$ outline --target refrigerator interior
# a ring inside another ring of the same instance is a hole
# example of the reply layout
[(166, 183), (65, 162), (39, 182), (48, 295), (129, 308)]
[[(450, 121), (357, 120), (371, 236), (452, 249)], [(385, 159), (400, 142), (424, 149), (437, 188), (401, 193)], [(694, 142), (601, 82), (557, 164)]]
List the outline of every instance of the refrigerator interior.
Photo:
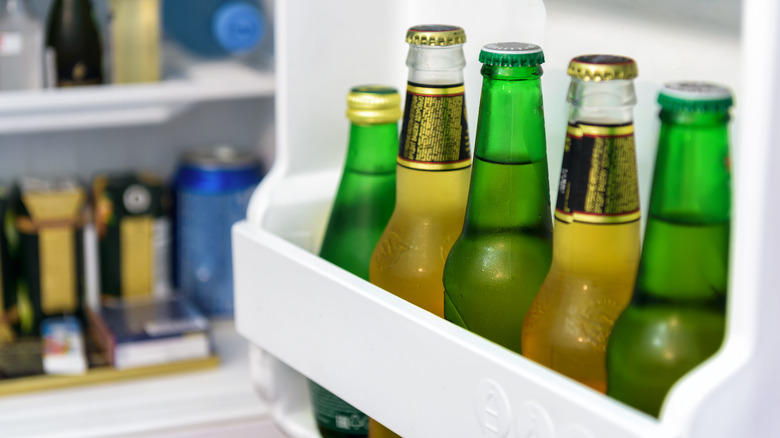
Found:
[[(304, 374), (403, 436), (678, 437), (772, 436), (780, 427), (768, 406), (777, 406), (778, 380), (769, 370), (779, 362), (771, 336), (776, 327), (770, 312), (779, 304), (771, 292), (775, 278), (772, 249), (779, 239), (767, 220), (776, 208), (768, 201), (778, 180), (767, 167), (776, 161), (769, 138), (777, 112), (778, 34), (780, 7), (770, 1), (752, 0), (635, 2), (627, 0), (484, 1), (380, 2), (287, 0), (276, 4), (276, 158), (274, 167), (254, 195), (246, 221), (233, 227), (237, 329), (263, 352), (259, 385), (277, 422), (292, 436), (314, 436)], [(569, 80), (564, 71), (571, 57), (585, 53), (611, 53), (632, 56), (639, 64), (635, 118), (641, 204), (646, 212), (658, 131), (656, 96), (661, 84), (676, 79), (704, 80), (729, 86), (737, 97), (731, 126), (734, 196), (727, 336), (719, 353), (674, 385), (658, 420), (597, 393), (419, 309), (316, 257), (343, 162), (347, 131), (344, 97), (351, 85), (382, 82), (404, 90), (406, 73), (404, 33), (409, 26), (422, 23), (458, 24), (466, 29), (466, 97), (471, 135), (475, 130), (481, 80), (477, 55), (482, 43), (512, 40), (542, 44), (546, 57), (543, 82), (551, 192), (557, 183), (567, 116), (565, 97)]]
[[(88, 186), (97, 173), (117, 171), (150, 171), (170, 180), (183, 149), (226, 144), (255, 152), (267, 171), (274, 159), (274, 58), (273, 1), (261, 0), (259, 4), (266, 21), (266, 32), (258, 48), (247, 56), (203, 59), (187, 55), (166, 39), (162, 45), (163, 78), (162, 82), (23, 91), (0, 92), (0, 184), (8, 186), (24, 175), (48, 177), (75, 176)], [(216, 368), (155, 377), (52, 390), (27, 392), (35, 386), (20, 384), (21, 392), (14, 394), (15, 381), (2, 382), (0, 404), (0, 435), (6, 437), (201, 436), (282, 436), (268, 418), (269, 409), (252, 384), (247, 341), (237, 334), (232, 320), (213, 320), (212, 340), (220, 362)], [(108, 35), (108, 0), (93, 0), (94, 14), (104, 44), (104, 71), (110, 72), (110, 43)], [(94, 263), (86, 271), (88, 303), (97, 304), (97, 274)], [(53, 0), (30, 0), (25, 3), (44, 24)], [(95, 262), (96, 243), (88, 225), (85, 237), (87, 258)]]
[[(259, 47), (246, 57), (204, 59), (187, 55), (168, 39), (164, 39), (161, 50), (162, 82), (44, 90), (3, 92), (0, 102), (0, 132), (3, 142), (3, 158), (0, 162), (0, 179), (8, 183), (22, 175), (78, 175), (87, 182), (98, 172), (135, 169), (152, 171), (168, 178), (175, 169), (181, 149), (225, 143), (244, 149), (256, 150), (267, 169), (273, 159), (273, 2), (264, 0), (261, 4), (267, 27)], [(93, 15), (101, 36), (104, 72), (110, 78), (111, 72), (108, 0), (94, 0)], [(54, 0), (31, 0), (26, 3), (29, 11), (45, 25)]]

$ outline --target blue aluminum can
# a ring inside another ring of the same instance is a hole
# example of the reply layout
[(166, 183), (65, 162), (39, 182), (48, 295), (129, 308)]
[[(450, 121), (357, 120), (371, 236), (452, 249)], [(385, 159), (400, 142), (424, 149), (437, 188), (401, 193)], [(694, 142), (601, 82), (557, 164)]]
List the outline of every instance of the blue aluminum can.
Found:
[(233, 313), (233, 282), (232, 271), (231, 226), (236, 222), (245, 218), (250, 197), (263, 176), (259, 162), (253, 154), (227, 146), (218, 146), (213, 148), (188, 150), (182, 156), (175, 177), (174, 239), (175, 243), (174, 258), (177, 288), (195, 302), (206, 315), (231, 317)]

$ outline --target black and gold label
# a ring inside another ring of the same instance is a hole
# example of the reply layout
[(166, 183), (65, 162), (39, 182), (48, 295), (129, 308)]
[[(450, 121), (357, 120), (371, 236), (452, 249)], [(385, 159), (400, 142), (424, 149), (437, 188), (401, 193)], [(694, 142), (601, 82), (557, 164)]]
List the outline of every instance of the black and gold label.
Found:
[(599, 224), (609, 224), (633, 222), (640, 218), (636, 157), (633, 125), (598, 125), (576, 124), (568, 127), (563, 159), (555, 216), (557, 220), (569, 223), (580, 222)]
[(29, 255), (29, 259), (24, 261), (27, 280), (33, 290), (35, 304), (44, 315), (67, 314), (75, 312), (81, 305), (81, 291), (83, 266), (79, 259), (82, 255), (81, 230), (86, 220), (84, 208), (87, 194), (83, 188), (75, 186), (67, 189), (44, 191), (30, 191), (21, 193), (21, 200), (29, 215), (19, 215), (16, 219), (17, 230), (24, 236), (29, 248), (23, 248), (22, 252)]
[(58, 87), (70, 87), (81, 86), (98, 85), (103, 83), (101, 72), (94, 68), (90, 68), (85, 62), (78, 61), (69, 68), (67, 67), (61, 68), (57, 83)]
[(464, 93), (465, 89), (463, 84), (443, 86), (422, 85), (408, 82), (401, 135), (399, 145), (398, 164), (411, 169), (440, 171), (460, 169), (469, 167), (471, 163), (470, 150)]
[(163, 182), (155, 176), (142, 173), (118, 173), (97, 176), (93, 182), (96, 225), (100, 258), (100, 274), (102, 294), (104, 298), (147, 298), (153, 294), (158, 286), (167, 289), (167, 278), (163, 275), (164, 271), (156, 266), (165, 264), (163, 260), (157, 261), (169, 236), (159, 224), (165, 220), (166, 202)]

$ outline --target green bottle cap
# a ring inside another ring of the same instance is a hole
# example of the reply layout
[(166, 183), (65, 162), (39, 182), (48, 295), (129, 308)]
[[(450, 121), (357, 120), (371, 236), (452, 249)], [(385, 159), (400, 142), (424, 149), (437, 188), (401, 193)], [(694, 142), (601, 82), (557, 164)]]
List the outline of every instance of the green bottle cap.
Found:
[(351, 89), (347, 96), (347, 117), (351, 122), (366, 124), (396, 123), (401, 116), (400, 103), (400, 97), (396, 88), (382, 85), (361, 85)]
[(490, 66), (513, 67), (530, 67), (540, 65), (545, 61), (543, 52), (541, 47), (535, 44), (519, 42), (501, 42), (497, 43), (490, 43), (483, 46), (480, 52), (479, 61)]
[(658, 102), (664, 109), (675, 111), (710, 112), (720, 112), (727, 111), (733, 104), (733, 97), (729, 89), (723, 86), (715, 84), (703, 82), (682, 81), (665, 84), (659, 93)]

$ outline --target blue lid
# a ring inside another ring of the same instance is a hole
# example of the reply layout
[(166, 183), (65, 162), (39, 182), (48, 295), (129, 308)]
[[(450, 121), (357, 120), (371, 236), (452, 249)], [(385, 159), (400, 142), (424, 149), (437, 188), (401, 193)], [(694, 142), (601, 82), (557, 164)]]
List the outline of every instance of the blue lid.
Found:
[(212, 32), (217, 42), (228, 52), (237, 52), (248, 51), (258, 44), (264, 32), (264, 24), (260, 9), (250, 4), (238, 1), (232, 1), (224, 4), (217, 9), (212, 20)]

